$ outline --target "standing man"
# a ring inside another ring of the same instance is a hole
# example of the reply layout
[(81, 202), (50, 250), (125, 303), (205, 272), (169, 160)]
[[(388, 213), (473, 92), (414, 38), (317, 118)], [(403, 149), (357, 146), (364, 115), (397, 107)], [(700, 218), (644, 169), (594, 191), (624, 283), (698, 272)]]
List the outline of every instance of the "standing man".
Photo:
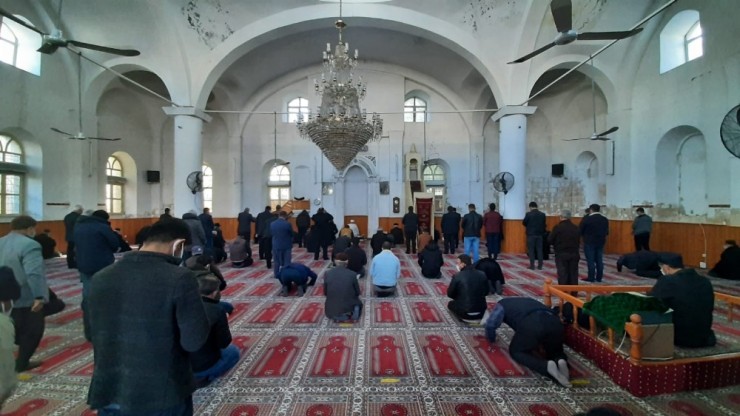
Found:
[(238, 218), (238, 223), (237, 234), (241, 236), (249, 242), (251, 237), (251, 224), (255, 221), (253, 216), (251, 214), (249, 208), (245, 208), (243, 212), (239, 213)]
[(538, 264), (537, 269), (542, 271), (543, 265), (543, 238), (546, 231), (546, 217), (544, 213), (538, 210), (538, 204), (533, 201), (529, 203), (530, 210), (525, 216), (522, 222), (526, 228), (527, 246), (528, 255), (530, 263), (529, 269), (533, 271), (536, 258)]
[(74, 234), (74, 239), (77, 243), (77, 258), (80, 277), (83, 286), (81, 308), (83, 312), (83, 322), (85, 338), (90, 341), (90, 313), (87, 308), (90, 296), (90, 286), (93, 275), (105, 267), (114, 263), (114, 253), (118, 251), (120, 246), (118, 235), (112, 230), (108, 221), (109, 215), (105, 210), (97, 210), (89, 216), (82, 216), (75, 227)]
[(480, 233), (483, 226), (483, 219), (481, 215), (477, 213), (475, 205), (471, 203), (468, 205), (469, 213), (464, 216), (461, 223), (463, 229), (464, 245), (464, 254), (470, 254), (474, 262), (478, 262), (479, 258)]
[(262, 236), (267, 231), (266, 227), (271, 220), (272, 215), (270, 206), (266, 206), (264, 211), (258, 214), (256, 220), (255, 243), (259, 243), (259, 260), (265, 259), (266, 255)]
[(408, 211), (404, 216), (402, 220), (406, 245), (406, 254), (416, 253), (416, 245), (418, 229), (418, 215), (413, 211), (413, 207), (409, 205)]
[(164, 208), (164, 210), (163, 214), (160, 215), (159, 220), (168, 220), (173, 218), (171, 214), (170, 213), (170, 208), (166, 207), (168, 208)]
[(10, 316), (14, 322), (15, 332), (15, 342), (18, 346), (18, 354), (15, 361), (15, 371), (19, 373), (39, 366), (42, 363), (30, 361), (42, 338), (45, 327), (43, 308), (44, 303), (48, 302), (49, 291), (44, 270), (44, 263), (39, 243), (33, 239), (37, 222), (29, 216), (18, 216), (11, 221), (10, 225), (11, 231), (5, 236), (0, 239), (0, 266), (6, 266), (11, 268), (16, 281), (20, 287), (20, 296), (14, 303)]
[(578, 285), (578, 268), (580, 257), (579, 253), (580, 245), (580, 233), (578, 228), (571, 220), (571, 211), (567, 210), (562, 210), (560, 216), (560, 223), (553, 228), (548, 238), (548, 244), (553, 245), (559, 285)]
[(198, 217), (203, 227), (205, 235), (205, 247), (204, 252), (208, 254), (212, 254), (213, 242), (213, 231), (215, 227), (213, 219), (210, 213), (210, 208), (203, 208), (203, 212)]
[(589, 282), (601, 282), (603, 275), (603, 250), (609, 230), (608, 220), (600, 212), (600, 207), (597, 203), (589, 206), (591, 212), (588, 216), (583, 218), (579, 226), (584, 245), (584, 253), (586, 258), (588, 269), (588, 276), (585, 280)]
[(489, 211), (484, 216), (483, 222), (486, 232), (488, 256), (490, 258), (496, 259), (500, 251), (501, 234), (503, 226), (503, 217), (497, 212), (495, 203), (489, 203)]
[(444, 254), (454, 254), (456, 249), (456, 243), (459, 233), (460, 221), (455, 212), (453, 206), (448, 206), (447, 213), (443, 214), (441, 220), (441, 225), (444, 242)]
[(296, 217), (296, 224), (298, 231), (297, 237), (298, 241), (299, 248), (302, 248), (304, 245), (304, 240), (307, 232), (311, 224), (311, 219), (309, 214), (304, 208)]
[(447, 290), (447, 296), (452, 299), (448, 304), (448, 308), (458, 318), (464, 320), (481, 320), (487, 308), (486, 297), (489, 292), (489, 284), (486, 275), (472, 266), (471, 259), (467, 254), (459, 255), (456, 267), (458, 272), (452, 279)]
[(317, 213), (313, 215), (312, 219), (316, 228), (313, 232), (317, 233), (319, 245), (323, 253), (323, 260), (329, 260), (328, 250), (329, 245), (333, 242), (335, 237), (334, 234), (335, 225), (333, 223), (333, 216), (325, 211), (323, 207), (318, 209)]
[(196, 390), (189, 354), (198, 351), (208, 339), (210, 326), (193, 272), (186, 268), (179, 266), (185, 243), (190, 237), (190, 230), (183, 220), (173, 219), (154, 223), (140, 251), (129, 253), (120, 261), (98, 273), (93, 280), (89, 305), (91, 332), (95, 363), (88, 395), (88, 404), (102, 416), (143, 414), (193, 415), (192, 393)]
[(65, 227), (65, 239), (67, 243), (67, 255), (66, 259), (68, 268), (72, 269), (77, 268), (75, 248), (75, 243), (73, 238), (74, 232), (74, 228), (78, 219), (83, 211), (83, 207), (80, 205), (76, 205), (74, 210), (66, 215), (63, 220)]
[(632, 232), (634, 237), (635, 247), (635, 251), (645, 250), (650, 251), (649, 242), (652, 229), (652, 218), (646, 214), (642, 207), (638, 207), (636, 210), (637, 215), (634, 220), (632, 226)]
[(459, 247), (459, 243), (460, 231), (459, 227), (461, 223), (462, 216), (458, 213), (456, 208), (454, 206), (453, 209), (453, 215), (455, 223), (459, 225), (458, 226), (457, 232), (453, 233), (454, 241), (454, 250), (456, 251)]
[(395, 294), (397, 282), (400, 275), (400, 260), (391, 252), (392, 244), (387, 241), (382, 244), (382, 252), (378, 255), (374, 257), (371, 264), (370, 273), (372, 280), (374, 292), (379, 297), (387, 297)]
[(277, 219), (270, 224), (270, 229), (272, 237), (272, 249), (274, 260), (274, 268), (273, 266), (274, 277), (279, 279), (281, 268), (291, 263), (291, 254), (293, 238), (293, 231), (292, 226), (287, 220), (287, 213), (284, 211), (279, 211)]

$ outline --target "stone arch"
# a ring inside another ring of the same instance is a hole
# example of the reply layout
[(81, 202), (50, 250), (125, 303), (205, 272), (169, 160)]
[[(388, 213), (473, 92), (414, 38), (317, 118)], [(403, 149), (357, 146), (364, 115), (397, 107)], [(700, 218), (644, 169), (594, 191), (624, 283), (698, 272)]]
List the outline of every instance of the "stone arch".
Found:
[(656, 170), (656, 204), (666, 207), (675, 208), (678, 214), (689, 215), (702, 215), (706, 213), (706, 145), (703, 132), (692, 126), (684, 125), (672, 128), (662, 136), (657, 145), (655, 162)]
[(579, 179), (583, 187), (583, 207), (595, 203), (601, 204), (605, 202), (605, 195), (601, 195), (600, 188), (600, 170), (598, 158), (592, 151), (582, 151), (577, 157), (575, 163), (576, 168), (574, 176)]
[(356, 156), (353, 160), (341, 173), (340, 177), (345, 177), (347, 173), (350, 169), (354, 167), (358, 167), (364, 171), (368, 178), (376, 178), (378, 175), (376, 166), (374, 160), (373, 160), (366, 156)]

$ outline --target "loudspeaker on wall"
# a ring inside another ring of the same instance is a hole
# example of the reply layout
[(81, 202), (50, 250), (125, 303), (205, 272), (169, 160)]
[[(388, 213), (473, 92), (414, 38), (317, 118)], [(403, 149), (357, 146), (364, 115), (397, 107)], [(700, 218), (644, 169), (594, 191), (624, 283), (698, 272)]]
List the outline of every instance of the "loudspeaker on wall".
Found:
[(552, 164), (551, 167), (552, 176), (555, 177), (562, 177), (564, 174), (564, 164), (560, 163), (562, 164)]
[(160, 181), (160, 171), (152, 170), (147, 170), (146, 173), (146, 179), (148, 183), (159, 183)]

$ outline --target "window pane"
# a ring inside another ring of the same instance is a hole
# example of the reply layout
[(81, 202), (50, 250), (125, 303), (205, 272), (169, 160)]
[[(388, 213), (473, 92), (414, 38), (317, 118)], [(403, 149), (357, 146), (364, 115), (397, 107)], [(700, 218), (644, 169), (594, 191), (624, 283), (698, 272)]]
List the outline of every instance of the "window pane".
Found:
[(287, 201), (289, 198), (290, 189), (288, 188), (280, 188), (280, 199), (284, 201)]
[(273, 200), (277, 200), (279, 197), (279, 188), (271, 187), (270, 189), (269, 187), (270, 193), (270, 199)]
[(5, 194), (11, 194), (20, 195), (20, 176), (14, 175), (6, 175), (5, 180)]
[(121, 199), (122, 197), (122, 186), (118, 185), (113, 185), (112, 188), (112, 198), (117, 199)]
[(203, 181), (202, 181), (204, 189), (205, 188), (211, 188), (213, 185), (213, 177), (209, 175), (207, 176), (203, 176)]
[(425, 113), (423, 112), (417, 112), (416, 114), (415, 121), (418, 122), (424, 122), (425, 120)]
[(112, 207), (111, 212), (114, 213), (119, 214), (123, 212), (122, 205), (123, 207), (122, 201), (120, 200), (112, 200)]
[(5, 195), (5, 211), (4, 213), (9, 215), (12, 214), (20, 214), (20, 196), (16, 195)]
[(204, 202), (207, 201), (212, 201), (212, 189), (208, 188), (206, 188), (203, 190), (203, 194)]
[(702, 38), (700, 37), (687, 43), (687, 59), (692, 60), (701, 57), (703, 54), (703, 49)]

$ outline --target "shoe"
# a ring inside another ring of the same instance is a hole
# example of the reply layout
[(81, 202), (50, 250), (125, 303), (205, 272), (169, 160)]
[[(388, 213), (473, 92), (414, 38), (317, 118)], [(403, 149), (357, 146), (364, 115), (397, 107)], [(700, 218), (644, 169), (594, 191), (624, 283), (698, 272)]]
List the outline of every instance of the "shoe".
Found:
[(19, 373), (31, 370), (38, 367), (42, 365), (42, 361), (29, 361), (26, 365), (25, 367), (21, 367), (16, 364), (16, 372)]
[(285, 287), (283, 287), (281, 291), (281, 296), (288, 296), (289, 292), (289, 290)]
[(538, 266), (537, 269), (539, 270), (543, 270), (543, 267), (542, 266)]
[(299, 286), (297, 290), (297, 296), (299, 297), (303, 297), (305, 293), (305, 289), (301, 286)]
[(567, 362), (563, 359), (559, 359), (557, 363), (558, 371), (565, 376), (566, 379), (569, 379), (569, 368)]
[(587, 278), (583, 278), (585, 279), (580, 279), (581, 281), (588, 282), (592, 283), (596, 281), (594, 280), (589, 279)]
[(531, 266), (527, 268), (530, 270), (534, 270), (534, 266)]

